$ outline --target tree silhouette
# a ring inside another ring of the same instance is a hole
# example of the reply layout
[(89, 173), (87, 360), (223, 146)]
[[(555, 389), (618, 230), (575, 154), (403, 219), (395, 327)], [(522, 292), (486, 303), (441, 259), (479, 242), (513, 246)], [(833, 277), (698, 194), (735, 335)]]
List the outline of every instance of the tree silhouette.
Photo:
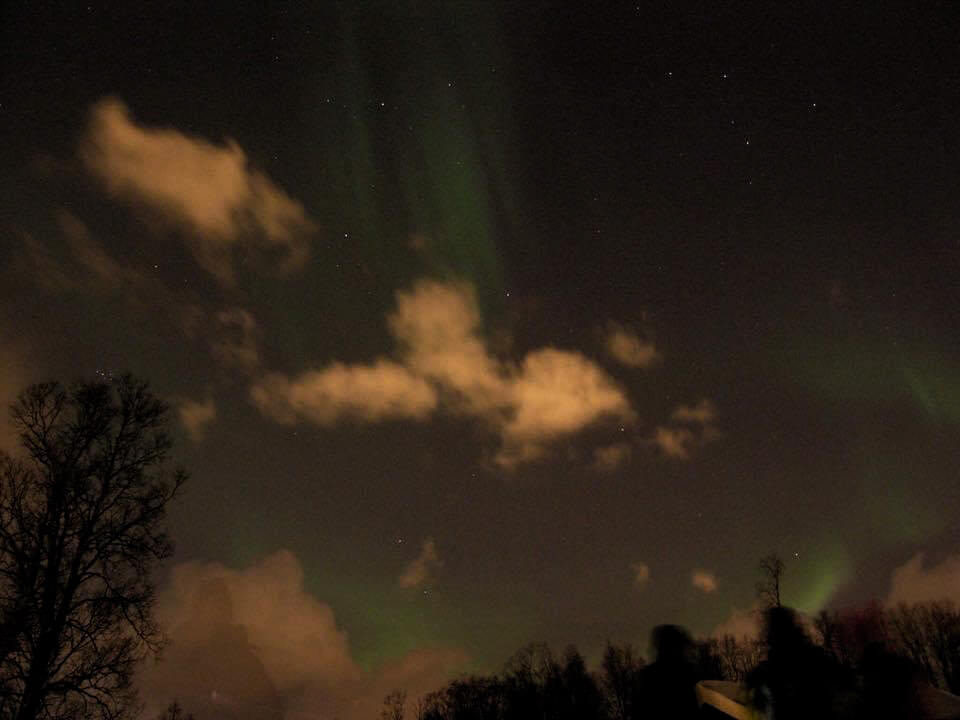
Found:
[(761, 579), (757, 585), (757, 594), (762, 604), (767, 608), (782, 608), (781, 595), (781, 583), (784, 569), (784, 565), (780, 557), (774, 552), (760, 559), (759, 569), (761, 574)]
[(394, 690), (385, 696), (381, 713), (381, 720), (404, 720), (404, 715), (407, 696), (406, 691)]
[(951, 601), (939, 601), (912, 605), (901, 604), (889, 610), (886, 616), (898, 649), (918, 667), (930, 683), (954, 693), (960, 692), (960, 612)]
[(158, 563), (171, 555), (172, 546), (164, 527), (165, 509), (187, 478), (183, 470), (169, 470), (166, 461), (171, 444), (166, 431), (166, 406), (142, 383), (127, 375), (112, 381), (81, 383), (68, 390), (56, 383), (31, 386), (10, 410), (25, 453), (19, 459), (0, 452), (0, 720), (16, 720), (92, 718), (110, 720), (131, 714), (136, 704), (132, 676), (136, 663), (159, 648), (162, 636), (153, 618), (154, 590), (151, 575)]
[(195, 720), (194, 716), (190, 713), (186, 713), (175, 699), (167, 708), (156, 720)]
[(644, 663), (629, 643), (619, 646), (607, 643), (602, 662), (602, 674), (600, 680), (608, 704), (610, 720), (633, 720), (636, 710), (634, 704), (638, 696), (640, 675)]

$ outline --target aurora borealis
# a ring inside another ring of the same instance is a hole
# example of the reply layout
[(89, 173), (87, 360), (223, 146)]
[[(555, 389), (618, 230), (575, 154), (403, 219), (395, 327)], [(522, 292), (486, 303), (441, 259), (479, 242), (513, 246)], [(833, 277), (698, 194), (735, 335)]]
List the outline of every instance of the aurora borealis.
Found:
[(493, 669), (526, 642), (574, 643), (594, 662), (608, 639), (644, 646), (652, 625), (675, 621), (702, 635), (733, 626), (753, 605), (757, 560), (775, 550), (786, 560), (785, 600), (805, 611), (899, 599), (911, 591), (958, 595), (960, 412), (960, 262), (957, 13), (948, 4), (801, 5), (725, 9), (702, 3), (642, 4), (371, 2), (248, 5), (215, 3), (9, 5), (0, 10), (0, 274), (0, 397), (6, 404), (26, 382), (133, 371), (170, 402), (177, 456), (192, 473), (190, 488), (172, 517), (178, 555), (161, 580), (161, 610), (174, 640), (172, 664), (143, 679), (147, 702), (193, 697), (198, 717), (253, 717), (264, 709), (290, 717), (371, 718), (384, 693), (400, 685), (422, 693), (460, 669)]

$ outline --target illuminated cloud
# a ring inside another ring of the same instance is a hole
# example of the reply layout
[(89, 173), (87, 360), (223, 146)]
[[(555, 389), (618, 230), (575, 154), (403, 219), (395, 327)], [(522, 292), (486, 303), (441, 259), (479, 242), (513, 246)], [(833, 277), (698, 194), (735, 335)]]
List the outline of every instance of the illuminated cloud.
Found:
[(638, 562), (631, 564), (630, 568), (633, 576), (633, 587), (638, 589), (645, 586), (648, 582), (650, 577), (650, 569), (647, 563)]
[(436, 391), (428, 382), (405, 367), (389, 360), (380, 359), (369, 365), (350, 365), (335, 363), (320, 371), (308, 371), (292, 379), (277, 373), (265, 375), (250, 390), (251, 400), (265, 415), (280, 423), (291, 424), (302, 418), (319, 425), (330, 425), (342, 419), (349, 419), (373, 422), (402, 418), (420, 420), (430, 416), (438, 403)]
[(160, 662), (144, 665), (139, 680), (147, 717), (155, 717), (174, 696), (198, 717), (279, 718), (339, 717), (345, 720), (367, 720), (375, 715), (385, 693), (399, 686), (419, 695), (435, 688), (464, 666), (467, 657), (457, 649), (421, 649), (393, 660), (369, 673), (360, 668), (353, 658), (346, 633), (339, 628), (332, 609), (305, 590), (302, 566), (292, 553), (281, 550), (239, 571), (213, 563), (185, 563), (174, 567), (170, 579), (159, 595), (158, 616), (171, 641)]
[(389, 327), (400, 344), (405, 363), (413, 370), (436, 382), (451, 398), (451, 408), (483, 418), (500, 434), (503, 444), (496, 456), (497, 463), (507, 468), (541, 457), (550, 441), (576, 432), (604, 417), (630, 418), (632, 414), (625, 394), (597, 365), (579, 353), (548, 348), (533, 351), (524, 357), (519, 367), (500, 361), (492, 355), (480, 334), (480, 316), (472, 289), (465, 284), (421, 281), (412, 290), (398, 293), (396, 310), (388, 318)]
[(399, 578), (398, 583), (401, 588), (408, 589), (418, 588), (431, 581), (434, 574), (442, 565), (436, 550), (433, 538), (427, 538), (422, 544), (420, 554), (406, 566)]
[(506, 458), (517, 452), (523, 455), (558, 437), (571, 434), (584, 428), (604, 417), (614, 417), (626, 420), (631, 417), (630, 407), (622, 390), (594, 363), (578, 353), (548, 348), (532, 352), (525, 357), (520, 372), (511, 381), (511, 405), (502, 428), (505, 445), (499, 457)]
[(62, 234), (42, 242), (29, 235), (22, 235), (23, 244), (20, 253), (15, 255), (13, 265), (17, 272), (28, 277), (40, 287), (49, 292), (79, 292), (116, 297), (141, 312), (149, 315), (150, 320), (162, 319), (191, 338), (201, 335), (207, 337), (220, 332), (206, 312), (179, 288), (175, 292), (162, 283), (156, 273), (113, 258), (94, 235), (86, 223), (70, 211), (60, 210), (55, 215)]
[(733, 608), (728, 618), (715, 627), (710, 634), (712, 637), (719, 638), (729, 635), (739, 640), (743, 638), (758, 639), (761, 633), (761, 612), (758, 605), (750, 609), (744, 610)]
[(410, 290), (397, 292), (395, 309), (387, 318), (388, 327), (398, 342), (404, 363), (413, 371), (439, 384), (450, 393), (453, 405), (468, 413), (481, 414), (493, 412), (510, 403), (510, 383), (501, 364), (491, 356), (479, 333), (481, 320), (472, 288), (464, 283), (421, 281)]
[(181, 422), (192, 442), (197, 443), (202, 441), (207, 428), (216, 418), (217, 413), (215, 401), (212, 397), (208, 397), (202, 401), (198, 401), (187, 398), (181, 398), (176, 400), (178, 414)]
[(106, 99), (93, 106), (89, 127), (79, 152), (88, 169), (100, 178), (110, 194), (158, 211), (165, 221), (186, 228), (184, 235), (199, 264), (223, 284), (234, 283), (234, 257), (238, 250), (282, 272), (297, 269), (305, 263), (309, 252), (307, 237), (314, 227), (304, 208), (263, 174), (250, 168), (244, 151), (232, 140), (221, 145), (168, 128), (150, 128), (135, 123), (127, 107), (117, 99)]
[(652, 366), (660, 360), (660, 356), (654, 344), (640, 338), (636, 333), (617, 326), (611, 326), (606, 339), (606, 347), (610, 356), (625, 366), (633, 368), (646, 368)]
[(673, 428), (661, 426), (655, 429), (654, 442), (663, 452), (667, 456), (679, 459), (687, 459), (690, 454), (690, 449), (694, 442), (694, 436), (692, 432), (685, 428)]
[(632, 449), (630, 445), (626, 443), (618, 443), (597, 448), (594, 452), (594, 468), (603, 472), (609, 472), (614, 470), (630, 460), (632, 453)]
[(606, 417), (625, 422), (634, 416), (624, 392), (600, 367), (579, 353), (546, 347), (528, 353), (518, 366), (493, 357), (480, 334), (480, 317), (472, 289), (467, 284), (422, 281), (408, 291), (397, 292), (396, 308), (387, 316), (387, 324), (398, 345), (399, 363), (381, 358), (371, 366), (336, 363), (291, 380), (280, 374), (269, 375), (254, 385), (250, 398), (267, 416), (282, 422), (294, 422), (299, 416), (320, 424), (330, 424), (345, 416), (368, 421), (407, 417), (422, 420), (439, 407), (485, 421), (500, 437), (502, 442), (494, 460), (504, 468), (541, 458), (550, 442), (577, 432)]
[(68, 211), (61, 211), (58, 215), (58, 220), (74, 259), (88, 272), (101, 282), (115, 286), (125, 280), (139, 283), (141, 279), (138, 274), (116, 262), (92, 237), (85, 223)]
[(960, 555), (949, 555), (939, 563), (925, 568), (924, 564), (925, 554), (921, 552), (913, 556), (904, 564), (896, 568), (892, 573), (890, 590), (885, 602), (890, 606), (903, 602), (909, 604), (931, 601), (940, 601), (948, 599), (960, 604)]
[(671, 419), (676, 422), (693, 423), (695, 424), (706, 425), (710, 423), (714, 420), (716, 413), (715, 407), (711, 401), (707, 399), (703, 399), (695, 406), (681, 405), (675, 408), (671, 415)]
[(658, 426), (655, 431), (652, 441), (666, 456), (677, 459), (689, 459), (693, 450), (716, 438), (719, 434), (713, 423), (716, 416), (716, 408), (710, 400), (704, 399), (695, 405), (678, 405), (671, 414), (671, 424)]
[(710, 571), (701, 569), (695, 569), (691, 575), (691, 582), (693, 587), (706, 593), (711, 593), (717, 590), (718, 584), (715, 574)]

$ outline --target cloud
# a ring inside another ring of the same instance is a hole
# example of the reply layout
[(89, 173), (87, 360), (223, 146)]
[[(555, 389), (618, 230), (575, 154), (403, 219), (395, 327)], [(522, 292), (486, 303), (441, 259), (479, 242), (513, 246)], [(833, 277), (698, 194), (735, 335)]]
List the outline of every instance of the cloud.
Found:
[(58, 292), (74, 288), (77, 284), (75, 278), (71, 276), (55, 256), (48, 245), (36, 239), (32, 234), (21, 233), (22, 246), (21, 252), (15, 255), (11, 264), (11, 269), (15, 274), (29, 278), (44, 290)]
[(260, 365), (260, 332), (255, 317), (248, 311), (242, 308), (233, 308), (217, 312), (214, 316), (214, 326), (213, 335), (210, 341), (210, 349), (215, 359), (226, 368), (237, 369), (250, 373), (256, 370)]
[(208, 426), (216, 419), (217, 413), (215, 401), (212, 397), (208, 397), (202, 401), (198, 401), (187, 398), (180, 398), (175, 400), (180, 420), (192, 442), (197, 443), (202, 441)]
[(388, 325), (399, 344), (404, 362), (413, 370), (438, 384), (450, 399), (450, 409), (482, 418), (500, 434), (503, 444), (495, 459), (502, 466), (509, 467), (541, 457), (546, 445), (558, 438), (574, 433), (605, 417), (631, 418), (632, 413), (625, 394), (597, 365), (579, 353), (547, 347), (527, 353), (518, 367), (501, 361), (492, 355), (480, 334), (480, 317), (472, 288), (465, 284), (421, 281), (410, 290), (398, 293), (396, 310), (388, 316)]
[(627, 443), (618, 443), (597, 448), (594, 452), (594, 468), (602, 472), (609, 472), (614, 470), (630, 460), (632, 453), (632, 447)]
[(548, 347), (529, 352), (518, 366), (493, 357), (480, 333), (480, 317), (472, 289), (466, 283), (421, 281), (410, 290), (398, 292), (395, 309), (387, 316), (387, 325), (396, 342), (399, 362), (380, 358), (371, 365), (335, 363), (292, 379), (275, 372), (255, 384), (250, 393), (254, 403), (268, 416), (282, 422), (294, 422), (299, 416), (320, 424), (329, 424), (343, 417), (372, 421), (396, 418), (424, 419), (440, 407), (484, 421), (502, 438), (496, 461), (506, 468), (541, 457), (549, 443), (572, 434), (606, 417), (628, 422), (634, 416), (623, 390), (597, 365), (579, 353)]
[(654, 438), (654, 442), (667, 456), (679, 459), (687, 459), (690, 455), (690, 449), (694, 442), (694, 434), (689, 430), (685, 428), (672, 428), (664, 426), (656, 427)]
[(660, 355), (654, 344), (641, 339), (636, 333), (617, 326), (611, 326), (607, 334), (606, 343), (607, 350), (610, 356), (625, 366), (633, 368), (649, 368), (660, 360)]
[(691, 582), (693, 587), (706, 593), (711, 593), (717, 590), (718, 584), (715, 574), (710, 571), (701, 569), (695, 569), (691, 575)]
[(678, 405), (671, 414), (669, 425), (661, 425), (656, 428), (652, 441), (666, 456), (678, 459), (689, 459), (693, 450), (716, 438), (719, 434), (713, 423), (716, 416), (716, 408), (710, 400), (703, 399), (695, 405)]
[(714, 420), (716, 413), (715, 407), (711, 401), (707, 399), (702, 399), (696, 406), (680, 405), (675, 408), (671, 415), (672, 421), (705, 425), (710, 423)]
[(150, 128), (135, 123), (126, 105), (116, 99), (104, 99), (93, 106), (88, 130), (80, 146), (80, 156), (90, 171), (100, 178), (111, 195), (157, 210), (166, 221), (188, 230), (184, 235), (198, 263), (224, 285), (234, 283), (234, 256), (238, 250), (282, 272), (303, 267), (309, 252), (307, 237), (314, 225), (302, 205), (276, 186), (267, 176), (250, 168), (244, 151), (232, 140), (220, 145), (167, 128)]
[(75, 265), (65, 266), (56, 260), (50, 250), (35, 241), (28, 246), (28, 252), (33, 254), (35, 263), (44, 276), (40, 281), (46, 288), (63, 290), (78, 289), (119, 292), (128, 299), (140, 302), (151, 299), (155, 302), (165, 301), (168, 294), (160, 283), (134, 267), (117, 261), (107, 251), (94, 237), (86, 223), (70, 211), (61, 209), (56, 215), (70, 258)]
[(138, 311), (149, 315), (151, 321), (161, 320), (191, 338), (201, 335), (211, 337), (220, 331), (208, 313), (181, 288), (170, 290), (155, 273), (112, 257), (94, 235), (86, 223), (69, 210), (60, 210), (55, 215), (63, 236), (43, 242), (24, 234), (22, 248), (12, 264), (15, 272), (26, 275), (44, 290), (51, 292), (78, 292), (118, 297)]
[(762, 615), (758, 605), (746, 610), (733, 608), (728, 618), (716, 626), (711, 633), (711, 637), (720, 638), (729, 635), (739, 640), (745, 637), (755, 639), (760, 637), (762, 626)]
[(630, 568), (633, 575), (633, 587), (638, 589), (645, 586), (648, 583), (650, 575), (650, 569), (648, 564), (640, 562), (631, 564)]
[(369, 365), (350, 365), (335, 363), (320, 371), (308, 371), (292, 379), (277, 373), (267, 374), (250, 389), (251, 400), (265, 415), (280, 423), (293, 424), (301, 417), (319, 425), (332, 425), (343, 418), (371, 422), (393, 419), (426, 419), (437, 406), (437, 395), (432, 385), (403, 366), (388, 360), (380, 359)]
[(489, 352), (479, 333), (481, 320), (472, 287), (464, 283), (452, 282), (421, 281), (410, 290), (397, 293), (395, 310), (387, 316), (387, 325), (398, 343), (404, 363), (413, 371), (439, 384), (451, 394), (451, 403), (468, 413), (479, 414), (494, 412), (510, 403), (511, 387), (504, 368)]
[(436, 550), (434, 540), (428, 537), (422, 544), (420, 552), (416, 558), (407, 565), (401, 574), (398, 581), (399, 587), (407, 589), (418, 588), (432, 580), (434, 574), (442, 565)]
[(604, 417), (631, 418), (629, 403), (621, 389), (594, 363), (578, 353), (547, 348), (529, 353), (524, 359), (520, 373), (512, 378), (510, 401), (506, 419), (501, 426), (505, 446), (498, 457), (503, 461), (518, 453), (522, 456), (538, 449), (542, 444), (559, 437), (577, 432)]
[(886, 599), (886, 604), (895, 605), (901, 602), (911, 604), (932, 601), (941, 601), (947, 599), (960, 603), (960, 555), (951, 555), (946, 557), (939, 563), (928, 567), (924, 566), (925, 554), (921, 552), (916, 554), (905, 563), (894, 570), (891, 577), (890, 590)]
[(353, 658), (346, 633), (338, 627), (333, 610), (304, 589), (303, 569), (294, 554), (282, 550), (238, 571), (213, 563), (186, 563), (176, 566), (158, 598), (158, 617), (171, 638), (160, 662), (144, 665), (138, 681), (146, 707), (145, 717), (153, 717), (174, 697), (199, 717), (215, 720), (226, 719), (339, 717), (345, 720), (366, 720), (375, 715), (384, 695), (396, 686), (406, 688), (413, 694), (434, 689), (465, 665), (466, 655), (457, 649), (423, 648), (394, 659), (370, 673), (361, 669)]

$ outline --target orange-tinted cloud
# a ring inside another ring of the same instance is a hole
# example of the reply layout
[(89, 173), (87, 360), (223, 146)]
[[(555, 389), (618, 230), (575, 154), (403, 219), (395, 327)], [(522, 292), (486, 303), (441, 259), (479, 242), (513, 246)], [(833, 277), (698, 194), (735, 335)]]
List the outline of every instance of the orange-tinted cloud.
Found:
[(216, 419), (217, 412), (214, 398), (209, 396), (202, 400), (195, 400), (188, 398), (179, 398), (175, 400), (179, 418), (191, 441), (197, 443), (202, 441), (209, 425)]
[(419, 420), (428, 417), (438, 403), (436, 391), (428, 382), (400, 364), (381, 358), (369, 365), (335, 363), (319, 371), (309, 371), (291, 379), (279, 373), (268, 374), (253, 385), (250, 391), (251, 400), (265, 415), (279, 422), (291, 424), (302, 418), (320, 425), (330, 425), (342, 419), (349, 419), (373, 422), (402, 418)]
[(630, 567), (633, 577), (633, 587), (638, 589), (644, 587), (649, 582), (650, 576), (650, 569), (648, 563), (639, 562), (635, 563), (632, 563)]
[(694, 569), (691, 575), (691, 583), (693, 587), (706, 593), (711, 593), (716, 591), (718, 587), (718, 583), (715, 574), (709, 570), (699, 569)]
[(597, 448), (594, 452), (594, 468), (603, 472), (610, 472), (630, 461), (632, 454), (632, 447), (627, 443), (617, 443)]
[(186, 563), (175, 567), (159, 598), (158, 615), (171, 640), (160, 663), (144, 666), (139, 681), (148, 717), (154, 717), (173, 697), (197, 716), (209, 720), (231, 719), (340, 717), (344, 720), (368, 720), (375, 715), (384, 695), (395, 687), (407, 688), (413, 698), (439, 686), (467, 661), (463, 652), (455, 649), (421, 649), (396, 659), (369, 673), (360, 668), (352, 657), (346, 633), (339, 628), (332, 609), (305, 590), (303, 572), (295, 555), (281, 550), (239, 571), (213, 563)]
[(648, 368), (660, 361), (660, 355), (653, 343), (643, 339), (634, 332), (618, 326), (611, 326), (606, 337), (606, 347), (610, 356), (623, 365), (632, 368)]
[(420, 552), (404, 569), (399, 578), (398, 584), (402, 588), (409, 589), (418, 588), (431, 581), (435, 572), (443, 565), (437, 553), (434, 540), (428, 537), (422, 544)]
[(906, 563), (896, 568), (892, 573), (890, 590), (886, 599), (887, 604), (894, 605), (903, 602), (909, 604), (931, 601), (951, 600), (960, 604), (960, 555), (951, 555), (946, 557), (939, 563), (925, 567), (925, 554), (921, 552), (911, 557)]
[(715, 405), (708, 399), (703, 399), (695, 405), (678, 405), (671, 414), (670, 424), (658, 426), (651, 441), (667, 456), (677, 459), (689, 459), (693, 450), (716, 438), (719, 434), (713, 423), (717, 415)]
[(716, 415), (716, 409), (712, 402), (708, 399), (704, 398), (694, 406), (680, 405), (675, 408), (671, 415), (672, 421), (706, 425), (712, 422)]
[(752, 639), (756, 639), (760, 637), (762, 625), (762, 613), (757, 605), (749, 609), (743, 610), (734, 607), (728, 617), (710, 632), (711, 637), (721, 638), (726, 635), (731, 635), (739, 640), (745, 637)]
[(348, 365), (337, 363), (292, 379), (272, 373), (254, 386), (250, 397), (265, 414), (279, 421), (292, 422), (299, 416), (326, 425), (344, 416), (370, 421), (402, 417), (422, 419), (442, 405), (451, 412), (473, 416), (487, 423), (502, 439), (495, 460), (506, 468), (541, 457), (551, 442), (579, 431), (606, 417), (628, 422), (634, 417), (625, 393), (598, 365), (579, 353), (548, 347), (529, 352), (518, 366), (494, 357), (480, 333), (480, 317), (472, 289), (467, 284), (421, 281), (409, 290), (397, 293), (396, 309), (387, 316), (387, 325), (397, 342), (399, 362), (381, 359), (370, 365)]
[(629, 420), (632, 414), (627, 398), (619, 386), (594, 363), (579, 353), (547, 348), (529, 353), (524, 359), (519, 373), (512, 377), (510, 403), (506, 418), (501, 427), (505, 443), (497, 459), (508, 465), (512, 457), (524, 455), (559, 437), (574, 433), (605, 417)]
[(664, 454), (672, 458), (685, 459), (689, 457), (691, 448), (694, 442), (694, 436), (692, 432), (686, 428), (674, 428), (661, 426), (655, 429), (654, 441)]
[(234, 256), (239, 249), (257, 261), (284, 272), (302, 267), (309, 253), (307, 237), (314, 225), (302, 205), (274, 184), (266, 175), (250, 168), (244, 151), (232, 140), (220, 145), (167, 128), (144, 127), (135, 122), (125, 104), (113, 98), (100, 101), (92, 108), (90, 125), (80, 147), (80, 156), (90, 171), (102, 180), (109, 194), (155, 210), (166, 222), (187, 228), (186, 239), (199, 264), (225, 285), (234, 283)]

